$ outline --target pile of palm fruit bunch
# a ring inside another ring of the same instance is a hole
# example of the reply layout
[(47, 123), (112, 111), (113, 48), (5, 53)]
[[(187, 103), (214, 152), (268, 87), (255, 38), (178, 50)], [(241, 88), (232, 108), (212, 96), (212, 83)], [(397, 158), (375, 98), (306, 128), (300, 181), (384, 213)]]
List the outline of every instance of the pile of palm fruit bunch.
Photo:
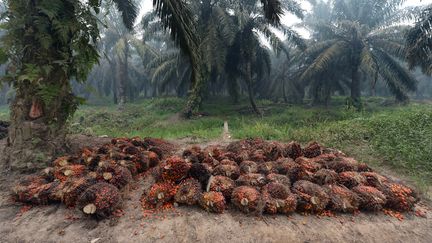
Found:
[(4, 121), (0, 121), (0, 140), (6, 138), (8, 135), (8, 131), (9, 123)]
[(156, 166), (166, 157), (172, 154), (174, 146), (166, 141), (148, 138), (144, 139), (136, 138), (130, 139), (121, 138), (112, 140), (111, 142), (98, 148), (84, 148), (79, 155), (60, 157), (54, 160), (51, 166), (38, 173), (23, 178), (13, 187), (12, 194), (15, 201), (37, 205), (61, 202), (68, 207), (75, 207), (88, 215), (92, 215), (101, 218), (108, 217), (121, 208), (123, 199), (126, 195), (134, 176), (141, 174)]
[(259, 139), (248, 139), (231, 143), (227, 146), (211, 146), (204, 148), (194, 146), (184, 151), (181, 156), (173, 156), (162, 161), (160, 165), (155, 168), (155, 182), (142, 196), (143, 207), (148, 208), (164, 207), (168, 204), (189, 205), (197, 205), (210, 212), (221, 213), (229, 207), (248, 214), (289, 214), (296, 212), (307, 214), (314, 214), (355, 213), (361, 211), (371, 211), (392, 210), (400, 212), (412, 211), (419, 199), (414, 190), (377, 173), (368, 166), (349, 157), (340, 151), (326, 148), (315, 142), (311, 143), (303, 148), (299, 143), (293, 142), (286, 144), (275, 142), (270, 142)]

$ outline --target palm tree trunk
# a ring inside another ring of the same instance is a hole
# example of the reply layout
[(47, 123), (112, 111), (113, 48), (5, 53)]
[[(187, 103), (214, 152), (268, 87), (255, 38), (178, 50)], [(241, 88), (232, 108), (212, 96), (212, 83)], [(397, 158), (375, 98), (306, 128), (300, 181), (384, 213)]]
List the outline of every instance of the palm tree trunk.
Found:
[(288, 98), (286, 92), (286, 79), (285, 81), (284, 79), (282, 88), (283, 94), (283, 98), (285, 103), (288, 103)]
[(32, 171), (46, 167), (52, 160), (56, 156), (66, 151), (66, 122), (70, 114), (73, 114), (76, 107), (73, 103), (76, 99), (72, 93), (68, 78), (66, 78), (62, 69), (57, 67), (58, 70), (48, 79), (43, 83), (46, 85), (56, 85), (58, 88), (54, 98), (49, 101), (45, 101), (38, 95), (38, 91), (32, 83), (28, 82), (16, 86), (16, 96), (10, 106), (11, 116), (10, 114), (11, 124), (8, 131), (9, 135), (6, 148), (4, 152), (4, 159), (7, 167), (17, 171), (26, 172)]
[(204, 88), (209, 77), (208, 71), (204, 66), (198, 55), (193, 55), (189, 58), (191, 58), (191, 62), (193, 70), (192, 73), (192, 81), (187, 103), (185, 108), (183, 112), (183, 116), (188, 119), (192, 117), (194, 113), (198, 112), (198, 111), (202, 104), (202, 99)]
[(255, 113), (259, 115), (262, 115), (261, 111), (260, 111), (255, 102), (253, 88), (252, 75), (251, 64), (249, 61), (246, 65), (246, 73), (245, 77), (247, 85), (249, 100), (252, 107)]
[(361, 88), (359, 74), (357, 68), (353, 68), (352, 73), (351, 92), (351, 97), (354, 107), (358, 109), (361, 109)]

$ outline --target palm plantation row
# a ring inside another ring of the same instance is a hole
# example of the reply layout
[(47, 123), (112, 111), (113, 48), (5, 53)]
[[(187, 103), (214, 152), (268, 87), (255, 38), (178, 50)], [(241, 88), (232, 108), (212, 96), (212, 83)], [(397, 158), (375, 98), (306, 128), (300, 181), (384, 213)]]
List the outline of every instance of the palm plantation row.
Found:
[[(401, 10), (404, 0), (356, 0), (310, 1), (314, 7), (309, 13), (302, 10), (298, 2), (291, 0), (243, 0), (239, 1), (221, 0), (188, 1), (176, 0), (154, 0), (154, 12), (145, 15), (138, 25), (134, 26), (138, 13), (137, 2), (130, 0), (99, 1), (59, 0), (6, 0), (6, 12), (2, 20), (5, 33), (3, 37), (1, 59), (8, 63), (5, 80), (16, 92), (11, 108), (11, 122), (6, 159), (14, 169), (31, 169), (48, 161), (50, 156), (64, 152), (67, 121), (83, 101), (73, 93), (88, 93), (81, 89), (86, 85), (74, 85), (87, 81), (101, 94), (112, 97), (119, 106), (140, 96), (170, 94), (187, 97), (188, 101), (183, 113), (188, 119), (198, 112), (204, 98), (210, 94), (229, 95), (236, 103), (243, 93), (247, 95), (254, 111), (262, 113), (255, 101), (256, 97), (269, 98), (281, 95), (286, 100), (300, 102), (307, 96), (316, 104), (326, 104), (334, 94), (350, 94), (349, 104), (361, 110), (361, 95), (368, 86), (372, 90), (382, 82), (399, 102), (407, 102), (410, 92), (417, 90), (416, 81), (407, 69), (419, 67), (426, 74), (431, 75), (431, 7)], [(280, 22), (285, 11), (303, 20), (302, 24), (311, 34), (311, 39), (304, 39), (297, 32)], [(415, 21), (415, 27), (406, 24)]]

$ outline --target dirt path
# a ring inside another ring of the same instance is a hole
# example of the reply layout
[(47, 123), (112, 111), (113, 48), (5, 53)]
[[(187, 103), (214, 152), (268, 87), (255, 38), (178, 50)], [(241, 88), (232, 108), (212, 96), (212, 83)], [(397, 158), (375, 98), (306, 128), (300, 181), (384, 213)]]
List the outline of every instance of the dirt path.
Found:
[[(222, 215), (209, 214), (198, 208), (181, 207), (169, 212), (161, 213), (149, 218), (144, 218), (139, 204), (139, 200), (144, 188), (151, 183), (151, 178), (137, 182), (124, 206), (125, 215), (119, 218), (98, 221), (85, 217), (74, 209), (68, 209), (61, 205), (55, 205), (33, 208), (21, 214), (22, 206), (16, 204), (10, 200), (8, 192), (11, 184), (17, 176), (10, 174), (1, 176), (0, 183), (0, 242), (130, 242), (381, 242), (430, 242), (432, 238), (432, 214), (429, 205), (419, 205), (419, 209), (425, 211), (427, 218), (423, 218), (412, 215), (406, 215), (406, 219), (401, 221), (382, 214), (341, 215), (334, 218), (311, 216), (303, 216), (296, 213), (290, 217), (282, 216), (266, 216), (259, 218), (252, 216), (247, 216), (230, 209)], [(81, 137), (74, 140), (77, 141), (76, 148), (85, 141), (89, 144), (99, 143), (100, 139), (92, 142), (90, 138)], [(179, 147), (184, 147), (193, 142), (186, 139), (179, 142)], [(0, 140), (0, 151), (4, 143)]]

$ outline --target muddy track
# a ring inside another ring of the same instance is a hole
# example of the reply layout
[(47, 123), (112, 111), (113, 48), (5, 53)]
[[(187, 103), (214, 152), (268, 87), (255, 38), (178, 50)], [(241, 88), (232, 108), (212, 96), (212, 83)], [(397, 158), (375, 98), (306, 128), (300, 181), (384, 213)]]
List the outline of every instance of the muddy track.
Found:
[[(2, 174), (0, 181), (0, 242), (429, 242), (432, 237), (432, 214), (429, 205), (421, 204), (417, 208), (426, 212), (426, 218), (409, 215), (403, 221), (381, 214), (340, 215), (332, 218), (312, 216), (306, 216), (295, 214), (289, 217), (283, 216), (267, 216), (261, 217), (247, 216), (230, 209), (222, 215), (209, 214), (198, 208), (181, 207), (171, 211), (144, 218), (140, 206), (139, 199), (145, 187), (151, 185), (152, 177), (136, 182), (128, 200), (125, 201), (124, 209), (125, 215), (119, 218), (114, 217), (108, 220), (98, 221), (84, 217), (82, 213), (72, 209), (68, 209), (61, 205), (55, 205), (33, 208), (21, 214), (23, 207), (11, 201), (8, 193), (11, 183), (19, 176), (11, 174)], [(71, 148), (77, 149), (79, 144), (100, 144), (102, 140), (83, 137), (75, 137)], [(196, 141), (186, 139), (178, 141), (179, 149), (183, 148)], [(0, 152), (4, 145), (4, 141), (0, 141)]]

